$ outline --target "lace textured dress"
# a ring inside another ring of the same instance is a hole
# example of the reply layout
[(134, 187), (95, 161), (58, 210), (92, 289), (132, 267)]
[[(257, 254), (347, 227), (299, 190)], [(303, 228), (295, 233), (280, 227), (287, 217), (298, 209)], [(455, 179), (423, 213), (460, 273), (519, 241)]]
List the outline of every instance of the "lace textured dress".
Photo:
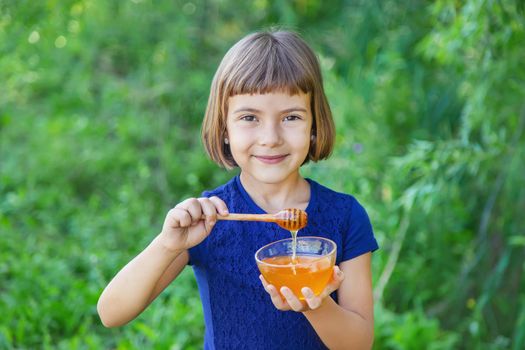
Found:
[[(202, 301), (205, 321), (205, 349), (327, 349), (324, 345), (308, 321), (300, 312), (276, 310), (258, 278), (259, 274), (254, 255), (259, 248), (274, 241), (291, 237), (290, 232), (273, 223), (230, 221), (218, 221), (209, 236), (198, 245), (190, 249), (190, 263), (193, 267)], [(298, 232), (298, 236), (319, 236), (329, 238), (337, 243), (337, 264), (378, 248), (369, 219), (364, 209), (353, 196), (336, 192), (325, 187), (308, 178), (311, 190), (310, 201), (306, 209), (309, 224)], [(205, 197), (217, 196), (223, 200), (231, 213), (265, 213), (251, 198), (242, 186), (238, 175), (227, 183), (211, 191), (203, 192)], [(337, 301), (336, 292), (331, 295)]]

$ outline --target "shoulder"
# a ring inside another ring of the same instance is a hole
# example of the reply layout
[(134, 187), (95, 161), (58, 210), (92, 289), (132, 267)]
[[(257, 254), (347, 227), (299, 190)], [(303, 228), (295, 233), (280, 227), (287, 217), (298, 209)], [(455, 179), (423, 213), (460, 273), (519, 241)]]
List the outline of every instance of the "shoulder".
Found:
[(203, 191), (202, 196), (205, 197), (209, 197), (216, 196), (221, 198), (232, 194), (236, 192), (235, 189), (236, 184), (235, 181), (235, 177), (231, 179), (226, 183), (217, 187), (218, 188)]
[[(338, 246), (337, 258), (337, 262), (349, 260), (354, 258), (367, 252), (372, 252), (379, 248), (373, 232), (373, 228), (368, 215), (365, 209), (353, 195), (335, 191), (317, 183), (313, 183), (313, 191), (316, 191), (317, 199), (316, 209), (312, 218), (317, 224), (316, 230), (326, 230), (325, 227), (329, 227), (331, 236)], [(310, 222), (310, 213), (309, 215), (309, 224)]]
[(367, 212), (363, 205), (353, 195), (333, 190), (312, 180), (308, 180), (311, 184), (315, 203), (312, 212), (313, 216), (318, 216), (316, 218), (325, 222), (330, 222), (347, 229), (351, 226), (362, 223), (368, 225), (370, 220)]
[(333, 190), (325, 186), (320, 184), (314, 180), (308, 179), (308, 180), (312, 187), (313, 192), (315, 192), (318, 207), (325, 209), (333, 208), (329, 211), (337, 215), (337, 210), (343, 210), (344, 213), (348, 214), (348, 211), (359, 210), (365, 210), (362, 206), (358, 201), (353, 195)]
[(216, 188), (211, 190), (207, 190), (202, 193), (202, 196), (207, 198), (215, 196), (218, 197), (225, 202), (229, 209), (231, 213), (240, 212), (249, 212), (250, 210), (242, 190), (239, 186), (238, 176), (235, 176), (226, 183)]

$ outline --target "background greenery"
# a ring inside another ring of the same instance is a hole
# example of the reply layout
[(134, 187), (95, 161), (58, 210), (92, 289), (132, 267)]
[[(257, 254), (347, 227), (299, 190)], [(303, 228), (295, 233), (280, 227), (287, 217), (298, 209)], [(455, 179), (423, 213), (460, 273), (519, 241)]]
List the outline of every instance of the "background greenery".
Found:
[(381, 248), (373, 258), (376, 305), (376, 349), (525, 349), (525, 161), (525, 27), (523, 0), (354, 1), (336, 0), (252, 1), (215, 0), (127, 1), (78, 0), (0, 1), (0, 349), (196, 349), (202, 347), (203, 319), (192, 270), (185, 270), (175, 289), (172, 285), (136, 320), (120, 329), (104, 329), (96, 314), (96, 300), (109, 279), (159, 232), (167, 208), (182, 199), (221, 184), (233, 175), (219, 168), (205, 158), (198, 135), (213, 72), (228, 47), (248, 32), (278, 24), (301, 32), (319, 54), (325, 75), (325, 84), (338, 127), (336, 150), (330, 160), (307, 166), (303, 172), (330, 187), (356, 195), (369, 211)]

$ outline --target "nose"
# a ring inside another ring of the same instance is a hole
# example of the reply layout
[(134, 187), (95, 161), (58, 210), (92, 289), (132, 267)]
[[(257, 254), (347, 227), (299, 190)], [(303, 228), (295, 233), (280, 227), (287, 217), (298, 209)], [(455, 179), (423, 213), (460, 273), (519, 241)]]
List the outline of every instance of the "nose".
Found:
[(270, 123), (261, 128), (260, 132), (258, 136), (258, 140), (259, 144), (265, 146), (270, 146), (268, 147), (279, 145), (282, 141), (282, 132), (277, 124), (273, 123)]

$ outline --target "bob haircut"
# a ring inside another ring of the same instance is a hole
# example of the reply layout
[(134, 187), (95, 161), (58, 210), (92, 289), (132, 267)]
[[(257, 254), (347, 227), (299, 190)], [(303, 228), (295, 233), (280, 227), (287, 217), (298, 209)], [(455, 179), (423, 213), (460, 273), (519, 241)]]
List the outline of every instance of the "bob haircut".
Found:
[(328, 158), (332, 151), (334, 142), (335, 130), (331, 111), (324, 92), (321, 71), (316, 55), (306, 43), (298, 34), (288, 31), (266, 31), (250, 34), (240, 40), (226, 53), (219, 66), (212, 81), (208, 103), (201, 131), (202, 140), (205, 148), (210, 158), (221, 166), (230, 169), (237, 166), (230, 151), (229, 145), (224, 142), (227, 134), (226, 121), (228, 110), (228, 98), (240, 94), (262, 94), (277, 91), (285, 91), (293, 95), (301, 92), (310, 94), (310, 105), (313, 117), (312, 130), (312, 140), (308, 154), (303, 164), (311, 160), (315, 162), (319, 160)]

